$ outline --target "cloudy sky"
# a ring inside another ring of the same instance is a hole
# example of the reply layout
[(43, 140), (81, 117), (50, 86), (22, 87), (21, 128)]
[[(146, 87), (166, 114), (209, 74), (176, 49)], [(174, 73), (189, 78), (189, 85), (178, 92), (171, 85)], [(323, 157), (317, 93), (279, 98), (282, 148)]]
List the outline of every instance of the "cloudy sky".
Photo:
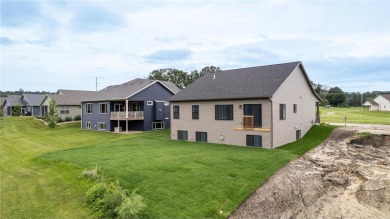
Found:
[(98, 77), (98, 88), (131, 80), (138, 77), (144, 78), (153, 70), (161, 68), (174, 68), (189, 71), (202, 68), (209, 65), (219, 66), (222, 70), (295, 61), (302, 61), (311, 80), (317, 83), (340, 87), (345, 91), (359, 91), (390, 90), (390, 1), (265, 1), (196, 1), (190, 2), (168, 1), (163, 2), (157, 1), (13, 1), (1, 0), (0, 62), (1, 66), (0, 90), (38, 90), (55, 91), (60, 88), (95, 90), (95, 77)]

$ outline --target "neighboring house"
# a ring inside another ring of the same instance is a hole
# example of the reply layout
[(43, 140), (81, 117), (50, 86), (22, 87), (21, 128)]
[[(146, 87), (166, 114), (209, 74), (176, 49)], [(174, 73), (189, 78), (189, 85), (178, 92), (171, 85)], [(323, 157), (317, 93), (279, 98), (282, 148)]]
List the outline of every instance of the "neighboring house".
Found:
[(43, 118), (48, 111), (50, 101), (55, 100), (56, 102), (58, 113), (62, 120), (65, 120), (67, 116), (73, 119), (77, 116), (81, 116), (81, 101), (91, 94), (95, 92), (95, 91), (70, 90), (60, 89), (54, 94), (47, 94), (41, 103), (41, 114)]
[(366, 101), (363, 105), (363, 107), (368, 109), (370, 111), (375, 111), (379, 110), (379, 106), (378, 103), (377, 103), (373, 101)]
[(206, 74), (169, 99), (171, 103), (171, 138), (180, 140), (197, 141), (224, 144), (270, 148), (275, 148), (303, 137), (312, 126), (319, 121), (319, 106), (320, 98), (313, 89), (307, 74), (301, 62), (288, 63), (229, 70)]
[(363, 105), (363, 107), (367, 107), (369, 111), (390, 111), (390, 94), (379, 94), (374, 100), (370, 101), (366, 101)]
[(2, 104), (3, 116), (12, 116), (14, 111), (14, 107), (17, 105), (23, 106), (26, 104), (22, 101), (21, 96), (22, 95), (9, 95), (9, 96), (4, 98)]
[(134, 79), (134, 80), (118, 85), (109, 86), (97, 92), (93, 93), (82, 102), (82, 129), (86, 129), (108, 131), (116, 131), (143, 130), (151, 130), (156, 129), (169, 128), (170, 124), (169, 111), (169, 104), (168, 99), (180, 90), (172, 82), (144, 79)]
[(32, 116), (36, 116), (40, 117), (42, 116), (41, 114), (40, 105), (42, 101), (45, 97), (45, 94), (22, 94), (21, 99), (24, 104), (22, 107), (22, 115)]

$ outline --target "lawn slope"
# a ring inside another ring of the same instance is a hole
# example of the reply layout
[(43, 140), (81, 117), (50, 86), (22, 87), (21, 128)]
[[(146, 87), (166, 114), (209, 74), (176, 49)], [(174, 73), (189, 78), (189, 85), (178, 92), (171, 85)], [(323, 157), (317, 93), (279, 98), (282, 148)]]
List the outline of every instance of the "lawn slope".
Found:
[(330, 123), (345, 123), (345, 117), (347, 117), (347, 123), (360, 124), (377, 124), (390, 125), (390, 111), (367, 111), (360, 107), (340, 108), (342, 107), (333, 107), (331, 108), (320, 108), (321, 118), (321, 122)]
[[(147, 132), (134, 138), (108, 143), (103, 143), (92, 146), (48, 153), (44, 154), (41, 158), (71, 163), (83, 168), (90, 168), (97, 165), (101, 173), (107, 177), (114, 179), (120, 179), (121, 184), (126, 188), (131, 190), (136, 189), (146, 200), (148, 207), (144, 217), (149, 218), (183, 218), (226, 217), (260, 185), (277, 170), (299, 155), (323, 141), (334, 127), (313, 127), (314, 132), (308, 140), (301, 140), (299, 144), (292, 144), (281, 150), (273, 150), (181, 141), (175, 141), (169, 140), (169, 131), (161, 131)], [(299, 149), (301, 144), (306, 144), (303, 149)]]

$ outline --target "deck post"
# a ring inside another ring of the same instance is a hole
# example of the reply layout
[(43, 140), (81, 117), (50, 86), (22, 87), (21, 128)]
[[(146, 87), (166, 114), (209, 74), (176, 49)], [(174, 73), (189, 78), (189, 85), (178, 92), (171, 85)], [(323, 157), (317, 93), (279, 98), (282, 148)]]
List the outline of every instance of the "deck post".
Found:
[(128, 134), (128, 120), (126, 120), (126, 134)]
[(126, 113), (125, 117), (128, 118), (128, 99), (126, 99), (126, 110), (125, 115)]
[(120, 120), (118, 118), (118, 128), (117, 129), (119, 134), (120, 132)]

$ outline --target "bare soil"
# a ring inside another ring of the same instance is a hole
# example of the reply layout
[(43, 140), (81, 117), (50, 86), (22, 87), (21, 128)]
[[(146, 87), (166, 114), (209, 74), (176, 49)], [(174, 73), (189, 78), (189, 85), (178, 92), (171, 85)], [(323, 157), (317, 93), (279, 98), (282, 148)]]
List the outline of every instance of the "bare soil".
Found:
[(350, 128), (337, 128), (326, 141), (300, 158), (291, 162), (272, 176), (268, 181), (259, 188), (229, 217), (232, 218), (366, 218), (390, 218), (390, 130), (384, 131), (379, 134), (365, 133), (371, 130), (365, 128), (361, 134)]

